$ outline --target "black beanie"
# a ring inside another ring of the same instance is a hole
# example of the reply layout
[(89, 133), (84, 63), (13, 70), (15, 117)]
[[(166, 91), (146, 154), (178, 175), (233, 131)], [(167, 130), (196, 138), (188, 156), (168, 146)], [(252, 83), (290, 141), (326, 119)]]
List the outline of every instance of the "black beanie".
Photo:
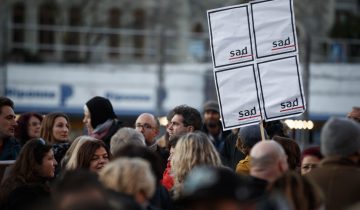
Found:
[(98, 96), (95, 96), (87, 102), (86, 101), (86, 105), (90, 113), (91, 120), (91, 124), (94, 129), (99, 125), (105, 122), (109, 119), (113, 119), (117, 118), (116, 114), (114, 112), (111, 102), (106, 98)]

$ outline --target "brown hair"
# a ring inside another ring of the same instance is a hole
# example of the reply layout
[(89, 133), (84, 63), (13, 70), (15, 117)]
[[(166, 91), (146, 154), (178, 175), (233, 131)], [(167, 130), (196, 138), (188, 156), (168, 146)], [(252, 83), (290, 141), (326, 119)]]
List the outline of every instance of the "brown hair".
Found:
[(45, 141), (41, 139), (32, 139), (27, 142), (22, 148), (9, 175), (9, 177), (5, 180), (1, 186), (0, 197), (0, 201), (5, 201), (10, 192), (22, 185), (33, 183), (38, 183), (42, 179), (39, 173), (40, 168), (42, 164), (43, 158), (52, 148), (52, 146), (45, 143)]
[(283, 193), (287, 199), (293, 210), (302, 210), (315, 209), (319, 209), (323, 203), (323, 195), (321, 191), (316, 184), (311, 181), (308, 177), (302, 176), (298, 173), (289, 171), (270, 185), (269, 187), (272, 192), (277, 191)]
[(66, 114), (58, 112), (53, 112), (55, 113), (50, 113), (45, 116), (42, 122), (41, 127), (40, 136), (47, 142), (52, 144), (56, 143), (56, 139), (54, 138), (52, 130), (54, 126), (55, 119), (59, 117), (64, 117), (67, 121), (69, 125), (69, 131), (70, 129), (70, 122), (69, 118)]
[(284, 149), (287, 156), (287, 160), (289, 167), (290, 170), (296, 170), (300, 165), (300, 159), (301, 153), (300, 148), (296, 142), (295, 140), (289, 138), (277, 136), (275, 136), (274, 135), (273, 140), (279, 143)]
[(26, 141), (30, 139), (31, 138), (28, 133), (28, 124), (31, 117), (36, 117), (40, 122), (41, 123), (43, 119), (43, 116), (38, 113), (30, 112), (26, 113), (25, 113), (20, 116), (17, 121), (18, 125), (15, 130), (15, 137), (20, 140), (20, 142), (22, 145), (26, 143)]
[(102, 140), (93, 140), (91, 141), (87, 141), (82, 144), (78, 151), (77, 158), (77, 166), (78, 168), (82, 168), (89, 169), (91, 160), (96, 150), (102, 147), (105, 148), (106, 151), (109, 157), (110, 160), (111, 158), (111, 154), (108, 147), (105, 144)]

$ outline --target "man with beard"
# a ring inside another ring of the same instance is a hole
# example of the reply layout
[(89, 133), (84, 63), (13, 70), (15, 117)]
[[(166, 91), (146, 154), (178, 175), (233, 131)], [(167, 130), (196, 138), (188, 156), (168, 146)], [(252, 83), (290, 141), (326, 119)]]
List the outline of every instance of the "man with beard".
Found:
[(12, 100), (6, 97), (0, 97), (0, 160), (15, 160), (20, 150), (20, 145), (14, 137), (15, 129), (17, 125), (17, 123), (15, 119), (16, 117), (13, 108), (14, 108), (14, 104)]
[(217, 150), (220, 154), (222, 153), (224, 148), (225, 140), (227, 137), (231, 132), (229, 131), (223, 131), (220, 119), (220, 115), (218, 103), (215, 101), (207, 101), (204, 105), (203, 109), (204, 113), (203, 118), (203, 126), (202, 131), (207, 134), (209, 138), (213, 143)]

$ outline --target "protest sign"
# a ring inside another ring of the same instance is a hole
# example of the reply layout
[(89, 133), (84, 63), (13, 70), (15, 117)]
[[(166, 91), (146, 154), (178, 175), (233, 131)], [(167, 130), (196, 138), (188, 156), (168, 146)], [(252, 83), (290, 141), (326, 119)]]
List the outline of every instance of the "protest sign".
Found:
[(263, 120), (268, 121), (287, 118), (301, 114), (306, 110), (306, 104), (302, 84), (299, 61), (296, 31), (292, 0), (267, 0), (263, 1), (254, 1), (244, 4), (210, 10), (207, 12), (208, 18), (211, 51), (212, 55), (214, 75), (223, 127), (225, 130), (257, 123)]

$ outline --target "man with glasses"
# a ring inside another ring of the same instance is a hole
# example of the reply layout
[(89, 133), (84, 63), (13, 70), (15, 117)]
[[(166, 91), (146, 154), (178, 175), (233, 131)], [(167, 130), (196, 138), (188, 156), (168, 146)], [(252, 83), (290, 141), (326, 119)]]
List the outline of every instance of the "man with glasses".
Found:
[(144, 138), (145, 138), (145, 142), (148, 148), (159, 155), (161, 159), (162, 171), (165, 170), (166, 165), (169, 154), (168, 151), (158, 145), (156, 137), (159, 135), (160, 125), (158, 118), (153, 115), (149, 113), (141, 113), (136, 120), (135, 125), (135, 129), (143, 134)]

